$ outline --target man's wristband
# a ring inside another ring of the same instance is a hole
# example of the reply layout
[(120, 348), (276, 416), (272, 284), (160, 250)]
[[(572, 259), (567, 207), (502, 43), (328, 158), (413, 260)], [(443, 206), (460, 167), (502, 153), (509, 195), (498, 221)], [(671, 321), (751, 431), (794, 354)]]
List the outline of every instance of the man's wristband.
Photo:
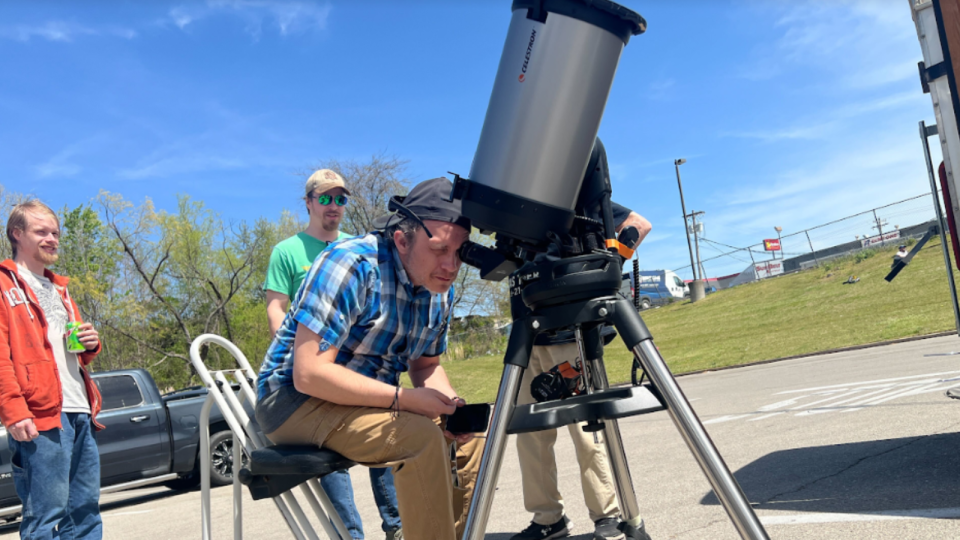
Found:
[(398, 417), (400, 410), (399, 397), (400, 385), (399, 381), (395, 388), (395, 396), (390, 408), (393, 412), (394, 418)]

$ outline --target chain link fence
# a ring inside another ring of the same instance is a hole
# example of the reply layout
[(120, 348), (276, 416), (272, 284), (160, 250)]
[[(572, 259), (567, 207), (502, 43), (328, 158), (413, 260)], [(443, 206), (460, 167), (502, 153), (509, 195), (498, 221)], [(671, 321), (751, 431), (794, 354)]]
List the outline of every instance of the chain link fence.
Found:
[[(780, 234), (780, 251), (766, 251), (762, 242), (746, 247), (737, 247), (703, 237), (699, 238), (701, 257), (700, 263), (702, 274), (708, 278), (719, 278), (739, 274), (751, 265), (783, 260), (782, 271), (787, 273), (808, 268), (829, 259), (853, 253), (866, 248), (901, 243), (899, 239), (916, 238), (922, 236), (937, 221), (929, 192), (802, 230)], [(673, 271), (690, 275), (690, 264)]]

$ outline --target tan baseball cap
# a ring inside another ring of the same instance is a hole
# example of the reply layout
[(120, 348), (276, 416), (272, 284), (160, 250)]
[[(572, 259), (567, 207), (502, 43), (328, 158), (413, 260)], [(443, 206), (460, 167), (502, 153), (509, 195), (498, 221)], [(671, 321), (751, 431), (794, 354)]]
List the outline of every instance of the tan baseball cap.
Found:
[(305, 186), (305, 196), (313, 192), (320, 194), (337, 187), (342, 188), (346, 194), (350, 195), (349, 191), (345, 186), (344, 180), (341, 175), (334, 171), (329, 169), (321, 169), (314, 172), (308, 179)]

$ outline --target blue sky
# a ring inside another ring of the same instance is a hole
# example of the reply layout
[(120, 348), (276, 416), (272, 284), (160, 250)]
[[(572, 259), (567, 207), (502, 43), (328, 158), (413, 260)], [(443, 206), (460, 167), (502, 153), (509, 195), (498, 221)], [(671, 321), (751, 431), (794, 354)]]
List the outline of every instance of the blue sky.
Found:
[[(173, 209), (177, 193), (191, 194), (228, 219), (278, 218), (283, 208), (299, 210), (301, 180), (293, 173), (326, 158), (362, 159), (381, 151), (409, 160), (409, 177), (416, 182), (452, 171), (468, 174), (510, 18), (510, 1), (322, 2), (219, 0), (204, 2), (5, 2), (0, 8), (0, 179), (7, 189), (37, 195), (56, 208), (88, 202), (103, 188), (137, 202), (148, 196), (161, 208)], [(916, 122), (935, 123), (929, 96), (921, 93), (916, 64), (922, 57), (907, 0), (817, 1), (685, 1), (623, 2), (648, 19), (648, 33), (634, 38), (625, 48), (600, 130), (611, 163), (615, 199), (649, 218), (655, 229), (640, 251), (644, 268), (678, 268), (689, 264), (673, 165), (675, 157), (689, 160), (681, 169), (688, 209), (704, 210), (708, 239), (741, 247), (773, 236), (777, 224), (786, 234), (929, 190)], [(743, 270), (741, 261), (730, 258), (707, 267), (710, 276)], [(704, 246), (703, 257), (717, 253)]]

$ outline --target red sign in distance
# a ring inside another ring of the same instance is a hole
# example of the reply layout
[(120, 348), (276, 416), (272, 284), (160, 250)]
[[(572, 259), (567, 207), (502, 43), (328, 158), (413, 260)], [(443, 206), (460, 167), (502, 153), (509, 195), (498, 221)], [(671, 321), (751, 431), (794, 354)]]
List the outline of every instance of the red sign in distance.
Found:
[(765, 251), (781, 251), (780, 243), (779, 239), (764, 239), (763, 242)]

